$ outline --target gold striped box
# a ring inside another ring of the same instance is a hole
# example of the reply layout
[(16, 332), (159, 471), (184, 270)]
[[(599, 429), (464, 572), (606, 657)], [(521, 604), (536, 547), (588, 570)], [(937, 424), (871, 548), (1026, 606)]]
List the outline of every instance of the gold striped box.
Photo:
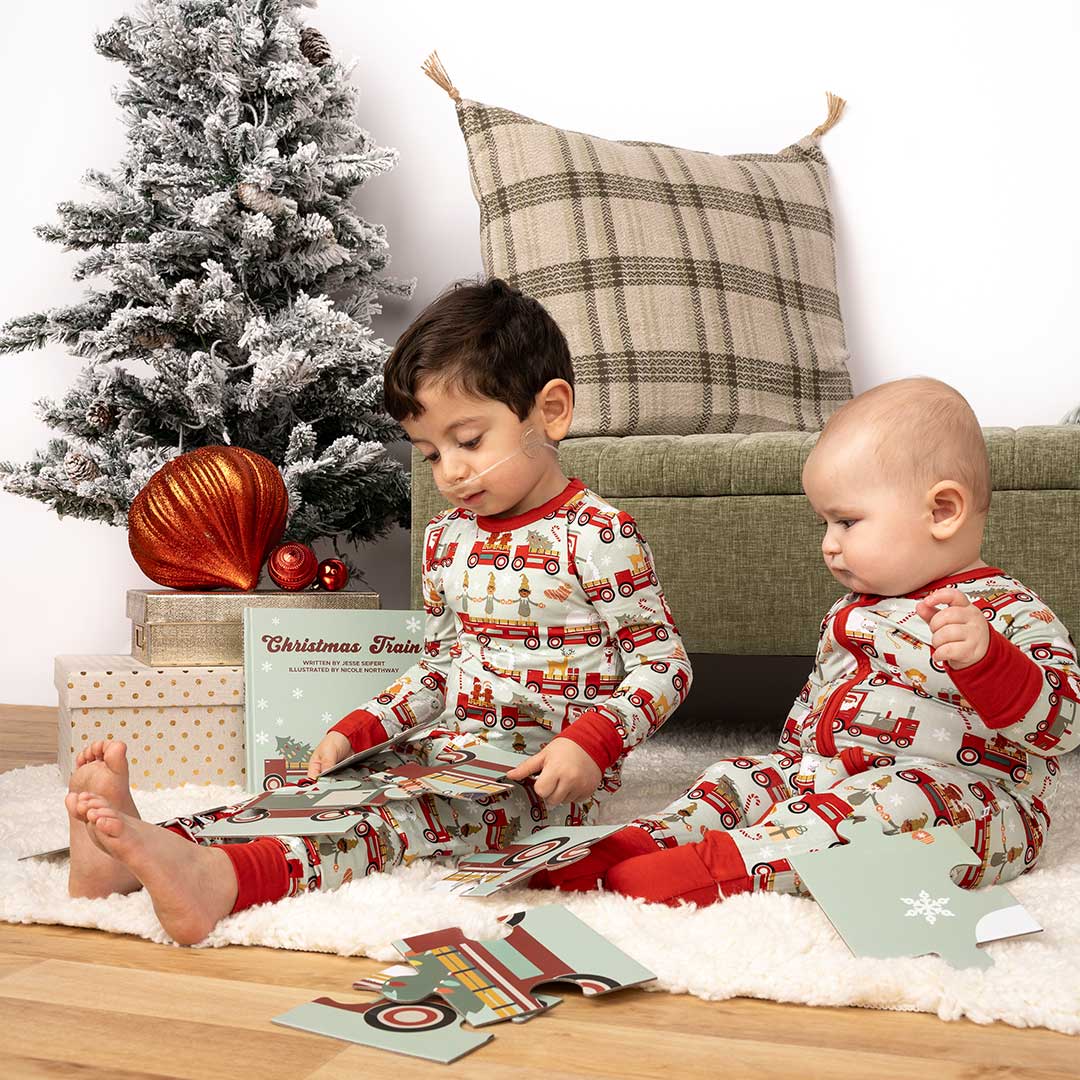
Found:
[(371, 610), (380, 608), (380, 596), (374, 592), (282, 590), (187, 592), (164, 589), (129, 589), (127, 593), (127, 614), (131, 621), (131, 654), (140, 663), (155, 667), (199, 665), (243, 666), (243, 610), (247, 607), (315, 608)]

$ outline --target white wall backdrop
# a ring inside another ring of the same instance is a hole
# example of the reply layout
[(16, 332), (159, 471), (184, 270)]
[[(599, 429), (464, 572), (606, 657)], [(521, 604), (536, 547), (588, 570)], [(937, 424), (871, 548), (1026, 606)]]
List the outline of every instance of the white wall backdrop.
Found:
[[(397, 274), (419, 278), (414, 301), (389, 304), (376, 329), (392, 342), (416, 311), (451, 279), (479, 272), (478, 221), (451, 101), (418, 70), (425, 55), (436, 47), (462, 94), (551, 122), (613, 138), (649, 139), (722, 153), (780, 149), (824, 120), (826, 89), (849, 99), (844, 119), (822, 142), (832, 168), (841, 291), (856, 391), (905, 374), (933, 374), (965, 392), (983, 424), (1015, 426), (1055, 422), (1080, 399), (1074, 315), (1080, 284), (1076, 204), (1078, 6), (1066, 0), (1023, 5), (965, 0), (743, 4), (632, 4), (550, 0), (543, 5), (324, 0), (307, 18), (324, 32), (339, 56), (356, 57), (362, 122), (380, 142), (400, 148), (400, 167), (360, 191), (357, 204), (367, 218), (387, 225)], [(110, 169), (124, 152), (124, 129), (110, 93), (125, 71), (94, 53), (91, 35), (134, 6), (132, 0), (45, 0), (7, 10), (0, 54), (4, 168), (0, 172), (0, 319), (76, 300), (82, 290), (69, 278), (74, 256), (36, 239), (30, 227), (52, 219), (57, 201), (85, 196), (78, 179), (90, 166)], [(58, 517), (42, 505), (0, 491), (0, 602), (3, 606), (0, 702), (53, 704), (52, 657), (58, 653), (127, 651), (126, 588), (148, 584), (129, 556), (125, 530)], [(0, 459), (25, 461), (50, 435), (32, 410), (35, 399), (61, 395), (80, 365), (58, 348), (0, 357)], [(408, 533), (397, 531), (357, 555), (388, 608), (408, 605)]]

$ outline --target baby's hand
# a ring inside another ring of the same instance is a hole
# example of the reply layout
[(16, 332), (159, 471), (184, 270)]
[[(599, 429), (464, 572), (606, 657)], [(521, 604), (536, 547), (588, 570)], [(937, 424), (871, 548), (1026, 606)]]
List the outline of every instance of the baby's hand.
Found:
[(602, 772), (588, 753), (569, 738), (555, 738), (548, 745), (506, 774), (507, 779), (518, 781), (539, 773), (534, 786), (536, 793), (549, 805), (559, 805), (580, 800), (592, 794), (601, 782)]
[[(981, 610), (973, 605), (965, 594), (956, 588), (942, 588), (931, 593), (917, 604), (916, 611), (928, 624), (933, 633), (932, 646), (936, 659), (947, 662), (952, 670), (961, 670), (975, 664), (985, 656), (989, 646), (990, 628)], [(948, 606), (936, 611), (935, 605), (945, 602)]]
[(354, 752), (347, 737), (339, 731), (329, 731), (315, 749), (309, 761), (307, 779), (317, 779), (320, 774)]

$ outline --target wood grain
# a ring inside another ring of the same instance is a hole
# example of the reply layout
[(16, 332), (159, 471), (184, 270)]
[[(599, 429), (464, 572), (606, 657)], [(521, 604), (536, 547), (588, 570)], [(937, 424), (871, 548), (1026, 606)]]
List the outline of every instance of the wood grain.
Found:
[[(1080, 1075), (1077, 1039), (1044, 1030), (943, 1021), (931, 1015), (850, 1008), (815, 1008), (749, 999), (707, 1002), (690, 996), (632, 990), (597, 999), (559, 988), (563, 1004), (525, 1024), (498, 1024), (489, 1029), (495, 1039), (453, 1065), (443, 1067), (273, 1025), (269, 1018), (323, 994), (350, 1001), (372, 999), (349, 990), (352, 981), (385, 965), (368, 959), (235, 946), (218, 949), (179, 948), (81, 928), (0, 924), (0, 1030), (6, 1034), (0, 1053), (0, 1075), (13, 1078), (68, 1077), (132, 1080), (163, 1077), (352, 1080), (356, 1077), (473, 1077), (480, 1071), (538, 1080), (578, 1077), (710, 1077), (798, 1080), (889, 1080), (922, 1075), (941, 1080), (1006, 1077), (1012, 1080), (1059, 1080)], [(0, 770), (55, 760), (56, 710), (0, 705)]]

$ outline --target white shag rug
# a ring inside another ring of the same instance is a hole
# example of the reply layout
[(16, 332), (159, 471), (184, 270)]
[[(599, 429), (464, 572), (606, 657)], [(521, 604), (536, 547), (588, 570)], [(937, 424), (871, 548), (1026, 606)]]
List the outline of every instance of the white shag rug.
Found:
[[(1007, 887), (1044, 927), (1043, 933), (985, 945), (995, 962), (988, 970), (956, 970), (934, 956), (888, 960), (853, 957), (816, 904), (810, 899), (774, 894), (744, 894), (706, 908), (655, 906), (609, 894), (564, 894), (520, 889), (482, 900), (443, 895), (427, 888), (446, 868), (422, 863), (370, 877), (325, 894), (310, 894), (251, 909), (223, 920), (204, 944), (213, 947), (237, 944), (366, 956), (390, 963), (399, 959), (392, 940), (457, 924), (473, 939), (503, 936), (496, 916), (529, 907), (560, 902), (658, 976), (649, 988), (714, 1000), (743, 996), (814, 1005), (855, 1006), (936, 1013), (940, 1018), (1043, 1027), (1070, 1034), (1080, 1033), (1080, 818), (1077, 796), (1078, 763), (1066, 756), (1050, 809), (1054, 822), (1039, 867)], [(63, 789), (56, 766), (32, 766), (0, 774), (0, 919), (16, 923), (55, 923), (136, 935), (168, 944), (145, 892), (94, 900), (67, 897), (67, 859), (16, 861), (20, 855), (67, 844), (67, 821), (62, 802)], [(670, 734), (629, 756), (623, 789), (605, 808), (603, 819), (615, 823), (664, 806), (715, 759), (771, 749), (772, 743), (747, 744), (747, 738)], [(154, 820), (237, 801), (236, 789), (189, 787), (135, 794), (143, 817)]]

